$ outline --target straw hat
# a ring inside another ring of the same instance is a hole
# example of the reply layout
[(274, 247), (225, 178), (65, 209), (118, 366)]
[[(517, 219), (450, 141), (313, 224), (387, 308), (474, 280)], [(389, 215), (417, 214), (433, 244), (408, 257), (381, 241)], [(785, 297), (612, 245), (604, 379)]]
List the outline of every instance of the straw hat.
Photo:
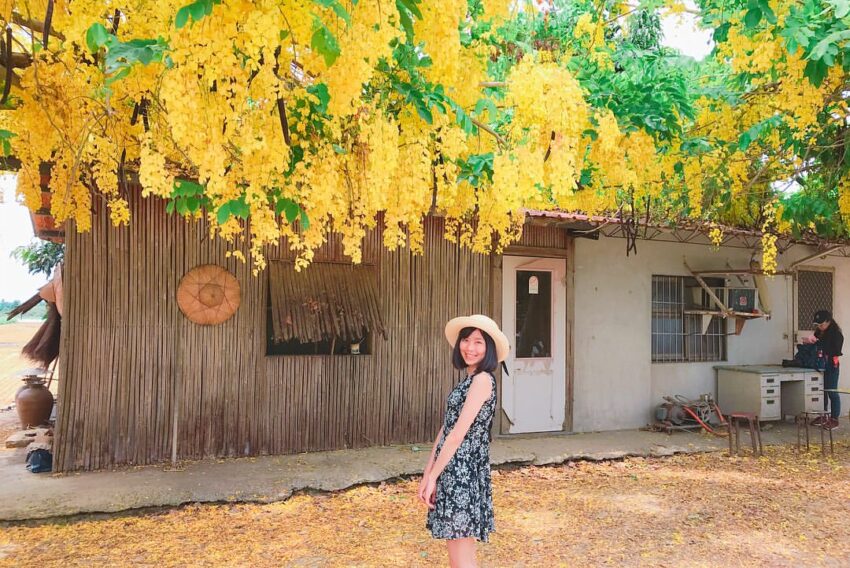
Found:
[(181, 280), (177, 292), (177, 299), (178, 305), (183, 314), (191, 321), (200, 325), (214, 325), (222, 323), (230, 318), (237, 310), (240, 304), (241, 293), (239, 284), (235, 277), (225, 269), (216, 265), (200, 265), (187, 272)]
[(495, 321), (488, 317), (480, 314), (454, 318), (447, 323), (445, 327), (445, 336), (451, 346), (454, 347), (460, 331), (464, 328), (469, 327), (477, 328), (486, 333), (493, 339), (496, 347), (498, 361), (503, 362), (508, 356), (510, 349), (510, 345), (507, 337), (499, 328)]

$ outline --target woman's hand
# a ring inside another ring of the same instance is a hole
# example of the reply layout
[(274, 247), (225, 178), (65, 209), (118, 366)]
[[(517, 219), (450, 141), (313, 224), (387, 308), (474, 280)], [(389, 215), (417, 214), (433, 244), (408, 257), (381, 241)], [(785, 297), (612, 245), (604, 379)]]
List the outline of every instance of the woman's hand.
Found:
[(423, 478), (425, 485), (422, 495), (422, 501), (427, 505), (429, 509), (434, 509), (436, 500), (436, 485), (437, 479), (430, 475)]
[(813, 336), (808, 336), (803, 338), (802, 341), (803, 344), (813, 344), (817, 342), (817, 338), (816, 337), (812, 335)]
[(419, 484), (417, 492), (417, 499), (422, 503), (427, 505), (427, 502), (425, 500), (425, 490), (427, 486), (428, 480), (430, 476), (430, 471), (426, 470), (423, 474), (423, 476)]

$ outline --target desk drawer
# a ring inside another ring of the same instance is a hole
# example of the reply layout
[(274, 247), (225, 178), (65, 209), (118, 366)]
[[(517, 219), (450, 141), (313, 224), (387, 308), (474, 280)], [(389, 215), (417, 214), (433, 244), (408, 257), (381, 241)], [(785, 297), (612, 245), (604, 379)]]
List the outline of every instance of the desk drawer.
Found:
[(780, 378), (778, 374), (761, 374), (761, 387), (770, 386), (774, 386), (778, 387), (780, 383)]
[(822, 391), (820, 384), (816, 384), (808, 383), (805, 388), (807, 395), (820, 395)]
[(813, 395), (806, 394), (806, 411), (823, 411), (823, 394)]
[(813, 372), (809, 373), (803, 373), (796, 376), (800, 379), (804, 381), (806, 385), (817, 385), (822, 386), (822, 375), (814, 370)]
[(779, 384), (774, 385), (763, 385), (761, 388), (761, 398), (770, 398), (780, 396), (781, 389)]
[(774, 396), (772, 397), (763, 397), (761, 401), (761, 410), (758, 417), (762, 420), (766, 420), (778, 418), (781, 416), (780, 396)]

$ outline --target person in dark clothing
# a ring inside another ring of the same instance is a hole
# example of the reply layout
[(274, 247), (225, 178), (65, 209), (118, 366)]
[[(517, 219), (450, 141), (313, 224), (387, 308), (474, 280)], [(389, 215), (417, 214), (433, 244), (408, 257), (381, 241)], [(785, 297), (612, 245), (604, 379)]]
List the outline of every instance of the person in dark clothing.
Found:
[[(826, 361), (824, 373), (824, 389), (837, 389), (839, 378), (839, 358), (842, 354), (844, 338), (841, 328), (834, 320), (831, 313), (826, 309), (815, 312), (814, 319), (815, 328), (813, 341), (823, 353)], [(824, 409), (827, 410), (827, 403), (830, 411), (830, 417), (820, 422), (830, 429), (838, 428), (840, 409), (840, 398), (838, 392), (828, 392), (824, 400)]]

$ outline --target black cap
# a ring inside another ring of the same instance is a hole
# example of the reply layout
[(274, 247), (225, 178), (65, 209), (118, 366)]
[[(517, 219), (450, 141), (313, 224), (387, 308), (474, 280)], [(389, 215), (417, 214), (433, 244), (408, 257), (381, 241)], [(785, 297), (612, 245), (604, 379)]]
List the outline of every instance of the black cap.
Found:
[(818, 310), (814, 315), (813, 320), (815, 324), (821, 324), (828, 321), (832, 321), (832, 315), (830, 311), (826, 310)]

